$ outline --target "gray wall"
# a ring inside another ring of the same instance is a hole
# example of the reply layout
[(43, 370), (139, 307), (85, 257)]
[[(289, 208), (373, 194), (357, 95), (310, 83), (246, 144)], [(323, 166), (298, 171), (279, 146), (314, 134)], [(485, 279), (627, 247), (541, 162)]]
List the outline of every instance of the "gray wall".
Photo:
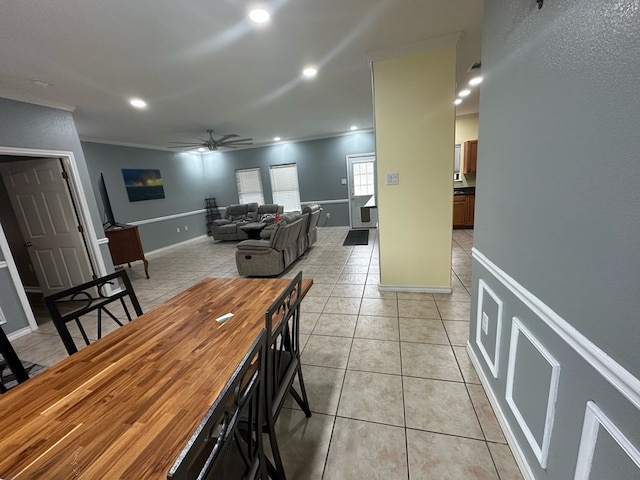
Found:
[[(201, 155), (103, 144), (88, 142), (82, 142), (92, 185), (102, 213), (102, 200), (98, 190), (98, 182), (101, 172), (104, 177), (115, 218), (118, 223), (129, 223), (146, 222), (139, 225), (139, 231), (145, 251), (150, 251), (194, 238), (206, 234), (206, 219), (203, 211), (207, 194)], [(165, 198), (150, 200), (129, 202), (121, 170), (125, 169), (159, 169), (162, 175)], [(202, 212), (165, 220), (159, 217), (184, 214), (198, 211)]]
[[(73, 153), (86, 197), (94, 227), (98, 235), (101, 230), (100, 218), (91, 187), (89, 175), (73, 118), (70, 112), (0, 98), (0, 146), (61, 151), (69, 151)], [(27, 321), (17, 299), (17, 294), (11, 281), (7, 268), (0, 268), (0, 304), (8, 321), (4, 328), (5, 332), (9, 333), (27, 327)], [(111, 259), (106, 249), (101, 249), (108, 270), (111, 266)]]
[[(583, 0), (575, 2), (546, 2), (540, 11), (534, 2), (485, 1), (482, 64), (484, 80), (481, 91), (473, 284), (470, 347), (481, 367), (484, 382), (519, 451), (536, 479), (574, 478), (578, 451), (590, 442), (580, 440), (587, 402), (592, 399), (635, 448), (640, 450), (640, 351), (638, 347), (640, 300), (640, 198), (638, 166), (640, 111), (638, 92), (640, 38), (637, 34), (640, 17), (636, 2)], [(640, 471), (602, 426), (595, 442), (593, 473), (608, 471), (607, 479), (640, 478)], [(546, 422), (550, 440), (548, 466), (543, 469), (525, 435), (526, 430), (541, 444)], [(501, 329), (489, 293), (478, 293), (483, 281), (503, 305)], [(488, 330), (476, 341), (482, 310), (488, 315)], [(546, 409), (550, 391), (558, 393), (554, 411)], [(513, 403), (506, 401), (511, 360)], [(556, 389), (551, 377), (554, 362), (560, 379)], [(496, 378), (488, 366), (496, 360), (498, 356)], [(529, 332), (514, 327), (519, 323)]]
[[(235, 169), (260, 168), (264, 195), (266, 204), (272, 202), (269, 174), (269, 165), (297, 163), (301, 202), (318, 202), (323, 206), (323, 213), (331, 212), (331, 218), (327, 221), (326, 226), (342, 226), (349, 225), (348, 195), (348, 186), (341, 183), (342, 179), (347, 178), (346, 155), (375, 152), (373, 133), (362, 132), (349, 135), (294, 143), (284, 143), (266, 147), (204, 155), (205, 174), (209, 185), (209, 195), (216, 198), (218, 204), (223, 206), (239, 202), (235, 177)], [(343, 203), (322, 203), (328, 200), (343, 200)], [(324, 219), (320, 219), (320, 225), (324, 224)]]

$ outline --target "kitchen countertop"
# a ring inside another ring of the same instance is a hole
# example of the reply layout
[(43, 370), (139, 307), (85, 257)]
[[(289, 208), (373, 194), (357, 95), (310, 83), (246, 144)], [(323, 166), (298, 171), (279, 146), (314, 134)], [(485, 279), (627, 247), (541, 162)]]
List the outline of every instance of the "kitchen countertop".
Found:
[(468, 186), (464, 187), (460, 186), (462, 187), (454, 187), (454, 195), (475, 195), (475, 186)]

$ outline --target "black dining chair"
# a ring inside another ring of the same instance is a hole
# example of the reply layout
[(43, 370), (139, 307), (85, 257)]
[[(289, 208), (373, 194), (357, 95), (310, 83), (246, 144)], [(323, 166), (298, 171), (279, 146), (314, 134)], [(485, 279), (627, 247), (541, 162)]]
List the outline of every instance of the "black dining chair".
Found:
[[(105, 276), (45, 297), (44, 300), (54, 324), (69, 355), (76, 353), (78, 349), (70, 332), (68, 324), (73, 322), (78, 329), (86, 345), (90, 345), (90, 340), (83, 323), (87, 324), (89, 320), (88, 315), (97, 312), (97, 340), (102, 337), (102, 323), (105, 316), (121, 326), (125, 316), (128, 322), (133, 319), (130, 309), (139, 317), (143, 313), (131, 283), (125, 270), (120, 270)], [(114, 290), (110, 295), (106, 295), (105, 288), (109, 284)], [(117, 311), (121, 306), (122, 312)]]
[(21, 383), (29, 379), (29, 376), (27, 372), (2, 328), (0, 326), (0, 354), (3, 360), (0, 360), (0, 393), (5, 393), (8, 389), (2, 372), (4, 371), (5, 365), (9, 368), (16, 382)]
[(265, 414), (264, 399), (264, 376), (266, 364), (266, 333), (264, 329), (255, 341), (230, 379), (168, 472), (168, 480), (202, 480), (253, 479), (266, 480), (268, 475), (263, 446), (262, 426)]
[[(268, 409), (265, 427), (270, 439), (272, 454), (280, 478), (285, 479), (284, 469), (277, 444), (275, 433), (275, 423), (284, 404), (286, 396), (290, 393), (308, 418), (312, 416), (304, 384), (300, 356), (299, 330), (300, 326), (300, 306), (302, 299), (302, 271), (300, 271), (267, 310), (265, 316), (265, 326), (268, 335), (266, 392)], [(299, 384), (299, 393), (294, 386), (296, 376)]]

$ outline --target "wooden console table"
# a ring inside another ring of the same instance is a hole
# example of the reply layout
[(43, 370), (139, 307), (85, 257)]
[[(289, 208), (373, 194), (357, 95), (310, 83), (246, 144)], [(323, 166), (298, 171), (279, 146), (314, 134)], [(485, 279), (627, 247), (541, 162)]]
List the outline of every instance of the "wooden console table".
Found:
[(146, 278), (149, 279), (148, 268), (148, 262), (145, 257), (137, 226), (131, 225), (118, 225), (105, 229), (105, 234), (109, 241), (108, 244), (114, 266), (126, 264), (131, 268), (131, 262), (139, 260), (143, 261)]

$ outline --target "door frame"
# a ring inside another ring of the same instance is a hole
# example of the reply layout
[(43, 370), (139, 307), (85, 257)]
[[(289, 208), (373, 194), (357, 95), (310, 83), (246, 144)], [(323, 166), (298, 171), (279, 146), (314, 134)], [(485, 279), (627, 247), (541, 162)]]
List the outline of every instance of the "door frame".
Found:
[[(86, 237), (88, 249), (88, 260), (95, 268), (99, 277), (107, 274), (106, 266), (99, 247), (100, 243), (107, 243), (106, 237), (103, 242), (98, 242), (96, 231), (93, 224), (83, 185), (81, 181), (77, 163), (72, 151), (41, 150), (29, 148), (6, 147), (0, 145), (0, 155), (32, 157), (60, 158), (69, 173), (69, 184), (71, 188), (71, 193), (77, 205), (77, 209)], [(4, 230), (0, 223), (0, 249), (2, 253), (29, 326), (33, 330), (39, 328), (29, 302), (5, 235)]]
[(352, 186), (352, 172), (350, 166), (350, 160), (354, 160), (363, 159), (368, 157), (372, 157), (375, 159), (376, 167), (374, 170), (374, 194), (377, 199), (377, 160), (375, 151), (370, 153), (352, 154), (346, 155), (347, 184), (348, 189), (349, 217), (349, 222), (350, 228), (353, 228), (352, 209), (352, 196), (353, 194), (351, 184)]

